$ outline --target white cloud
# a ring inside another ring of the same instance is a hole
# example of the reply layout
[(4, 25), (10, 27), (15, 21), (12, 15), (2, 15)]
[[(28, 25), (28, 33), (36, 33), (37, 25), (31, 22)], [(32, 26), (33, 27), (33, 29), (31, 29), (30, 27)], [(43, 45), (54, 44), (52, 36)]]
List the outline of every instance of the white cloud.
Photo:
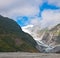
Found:
[[(14, 18), (17, 16), (34, 16), (38, 14), (40, 10), (39, 11), (39, 6), (44, 2), (41, 0), (3, 0), (5, 1), (1, 0), (0, 1), (0, 14), (1, 14), (10, 18), (16, 19)], [(2, 8), (1, 9), (1, 7), (2, 7)]]
[(48, 3), (56, 6), (60, 7), (60, 0), (48, 0)]
[(16, 1), (17, 0), (0, 0), (0, 9), (3, 8), (4, 8), (10, 5)]
[[(41, 25), (41, 28), (49, 27), (50, 28), (60, 23), (60, 9), (58, 10), (44, 10), (42, 13), (41, 17), (35, 17), (31, 19), (30, 20), (30, 24), (32, 24), (32, 25), (40, 27)], [(29, 24), (29, 23), (28, 22), (28, 24)]]
[[(45, 2), (47, 1), (45, 0), (0, 0), (0, 14), (5, 15), (3, 16), (7, 16), (14, 19), (16, 18), (13, 18), (20, 15), (21, 16), (34, 16), (38, 14), (40, 10), (39, 11), (39, 6), (40, 6)], [(60, 0), (47, 0), (49, 4), (53, 4), (56, 5), (60, 7)]]
[[(0, 0), (0, 14), (4, 16), (6, 16), (15, 20), (17, 16), (22, 16), (33, 17), (35, 18), (30, 19), (29, 17), (30, 23), (28, 24), (39, 25), (40, 25), (44, 27), (53, 25), (59, 23), (60, 23), (60, 10), (44, 10), (42, 13), (42, 17), (36, 17), (36, 15), (38, 15), (40, 11), (39, 8), (44, 2), (48, 1), (49, 4), (55, 5), (59, 7), (60, 7), (60, 0)], [(42, 20), (41, 21), (41, 19), (42, 19)]]
[(39, 13), (39, 9), (35, 7), (31, 6), (22, 6), (24, 7), (14, 9), (9, 12), (8, 15), (12, 17), (23, 16), (33, 16)]
[(40, 25), (40, 21), (41, 17), (35, 17), (30, 19), (30, 24), (36, 25)]
[(42, 27), (49, 27), (50, 26), (51, 27), (59, 23), (60, 23), (60, 10), (44, 10), (42, 14), (42, 18), (41, 22), (40, 22)]

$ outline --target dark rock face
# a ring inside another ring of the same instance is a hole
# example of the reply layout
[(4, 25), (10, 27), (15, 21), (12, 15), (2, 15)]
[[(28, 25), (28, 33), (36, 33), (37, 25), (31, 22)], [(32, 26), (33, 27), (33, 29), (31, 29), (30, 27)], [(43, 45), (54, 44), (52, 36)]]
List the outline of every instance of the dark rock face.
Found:
[(0, 16), (0, 52), (14, 52), (18, 51), (25, 52), (39, 52), (36, 48), (37, 43), (36, 42), (33, 38), (34, 37), (32, 37), (28, 34), (22, 31), (21, 27), (13, 20), (6, 17), (4, 17)]

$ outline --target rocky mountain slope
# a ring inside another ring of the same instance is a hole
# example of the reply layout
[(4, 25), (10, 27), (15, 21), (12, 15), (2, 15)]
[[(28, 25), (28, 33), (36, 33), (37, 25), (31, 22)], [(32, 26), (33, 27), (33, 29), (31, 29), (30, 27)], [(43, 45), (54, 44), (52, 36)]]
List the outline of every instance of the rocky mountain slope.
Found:
[(42, 43), (43, 42), (49, 46), (55, 47), (53, 49), (48, 52), (58, 52), (59, 51), (60, 53), (60, 24), (57, 25), (53, 27), (53, 28), (46, 32), (45, 33), (45, 34), (42, 39)]
[[(35, 39), (38, 45), (37, 45), (37, 49), (40, 50), (40, 52), (49, 52), (50, 53), (50, 52), (55, 52), (58, 53), (59, 50), (59, 53), (60, 53), (60, 24), (58, 24), (52, 28), (49, 29), (49, 28), (44, 28), (42, 29), (40, 28), (40, 26), (33, 26), (31, 28), (23, 28), (23, 30), (28, 30), (28, 31), (26, 31), (28, 33), (30, 32), (31, 36), (33, 36), (33, 38)], [(28, 32), (28, 31), (30, 31)]]
[(14, 21), (13, 20), (6, 17), (2, 17), (0, 14), (0, 52), (18, 52), (16, 51), (23, 52), (39, 52), (36, 48), (37, 43), (36, 42), (33, 38), (34, 37), (32, 37), (28, 34), (22, 31), (21, 27)]
[(53, 46), (60, 45), (60, 24), (57, 25), (50, 30), (46, 32), (45, 33), (45, 34), (42, 39), (42, 41), (48, 45)]

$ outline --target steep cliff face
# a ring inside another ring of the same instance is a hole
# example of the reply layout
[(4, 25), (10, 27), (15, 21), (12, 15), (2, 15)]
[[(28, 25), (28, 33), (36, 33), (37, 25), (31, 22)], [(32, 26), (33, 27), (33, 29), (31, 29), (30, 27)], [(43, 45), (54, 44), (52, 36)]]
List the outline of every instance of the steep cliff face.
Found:
[(13, 20), (6, 17), (4, 17), (0, 16), (0, 52), (15, 52), (19, 51), (24, 52), (39, 52), (36, 48), (37, 43), (36, 42), (33, 38), (34, 37), (32, 37), (28, 34), (22, 31), (21, 27), (14, 21)]
[(55, 53), (53, 52), (60, 53), (60, 24), (59, 24), (55, 26), (51, 29), (46, 32), (45, 33), (41, 41), (45, 44), (51, 47), (54, 47), (49, 50), (47, 48), (48, 52), (52, 52)]
[(50, 30), (46, 32), (45, 33), (45, 34), (42, 39), (43, 42), (49, 45), (54, 46), (60, 44), (60, 24), (57, 25), (53, 28)]

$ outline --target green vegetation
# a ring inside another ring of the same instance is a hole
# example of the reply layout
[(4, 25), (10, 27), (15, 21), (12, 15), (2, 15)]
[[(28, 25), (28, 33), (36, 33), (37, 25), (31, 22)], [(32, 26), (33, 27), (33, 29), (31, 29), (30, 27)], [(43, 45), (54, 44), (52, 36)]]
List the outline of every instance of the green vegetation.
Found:
[(11, 19), (4, 17), (0, 16), (0, 52), (15, 52), (19, 51), (24, 52), (38, 52), (38, 50), (36, 48), (37, 43), (35, 41), (29, 34), (23, 32), (21, 28), (16, 22)]

